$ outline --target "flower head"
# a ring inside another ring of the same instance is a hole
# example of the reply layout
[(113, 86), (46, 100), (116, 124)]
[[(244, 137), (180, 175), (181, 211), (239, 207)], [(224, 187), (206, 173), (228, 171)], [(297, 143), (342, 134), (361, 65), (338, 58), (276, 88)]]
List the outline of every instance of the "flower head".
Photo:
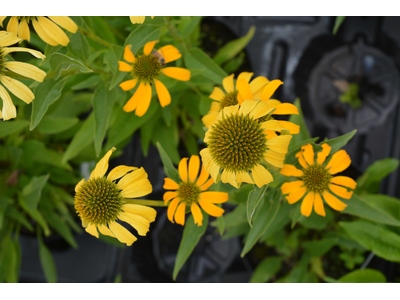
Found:
[(218, 217), (222, 215), (224, 210), (214, 204), (227, 202), (228, 198), (228, 194), (223, 192), (211, 191), (206, 191), (214, 182), (212, 178), (208, 179), (210, 174), (202, 166), (200, 174), (198, 175), (200, 167), (200, 158), (196, 155), (192, 155), (189, 161), (189, 168), (187, 165), (188, 158), (183, 158), (180, 162), (178, 168), (180, 177), (182, 181), (178, 183), (169, 178), (165, 178), (164, 189), (173, 191), (165, 192), (163, 198), (166, 204), (170, 201), (167, 214), (170, 221), (173, 222), (174, 216), (176, 223), (184, 225), (185, 221), (185, 214), (186, 208), (190, 209), (193, 215), (195, 224), (202, 225), (203, 216), (200, 207), (211, 216)]
[(150, 207), (134, 204), (129, 204), (126, 198), (135, 198), (144, 196), (152, 192), (152, 187), (143, 168), (130, 167), (121, 165), (116, 167), (110, 171), (107, 177), (104, 176), (108, 168), (108, 163), (111, 153), (117, 149), (113, 148), (106, 153), (106, 154), (97, 164), (95, 168), (92, 172), (88, 180), (82, 179), (75, 188), (75, 208), (79, 216), (82, 220), (82, 224), (86, 231), (97, 238), (99, 237), (98, 230), (104, 235), (106, 235), (117, 238), (121, 243), (125, 243), (129, 246), (138, 239), (116, 221), (119, 220), (129, 224), (136, 229), (139, 235), (145, 236), (149, 229), (150, 223), (154, 221), (156, 216), (156, 210)]
[[(222, 89), (218, 87), (214, 87), (214, 89), (212, 93), (209, 97), (214, 100), (211, 105), (210, 111), (202, 119), (203, 123), (208, 129), (216, 119), (220, 111), (225, 107), (240, 104), (244, 101), (238, 93), (237, 84), (235, 89), (234, 74), (232, 74), (224, 78), (222, 84), (224, 89), (226, 93), (224, 93)], [(255, 99), (258, 99), (261, 95), (262, 88), (270, 81), (266, 78), (261, 76), (255, 78), (249, 83), (250, 80), (254, 73), (247, 72), (243, 72), (238, 75), (238, 80), (244, 80), (248, 83), (253, 94)]]
[(207, 145), (207, 148), (200, 151), (206, 171), (210, 173), (215, 182), (221, 181), (225, 183), (229, 183), (234, 187), (239, 188), (240, 184), (244, 182), (255, 184), (260, 187), (273, 181), (273, 177), (266, 167), (273, 166), (279, 168), (283, 167), (283, 162), (292, 136), (287, 134), (282, 134), (267, 140), (265, 130), (279, 130), (284, 132), (288, 131), (275, 120), (260, 121), (260, 119), (270, 115), (275, 109), (264, 102), (252, 100), (247, 100), (242, 103), (239, 109), (239, 105), (226, 107), (221, 110), (217, 118), (206, 133), (204, 141)]
[[(50, 16), (46, 17), (38, 16), (12, 16), (8, 22), (7, 29), (8, 32), (12, 32), (22, 39), (25, 40), (30, 41), (30, 34), (29, 23), (31, 22), (36, 32), (43, 41), (48, 44), (54, 46), (61, 45), (65, 46), (69, 43), (69, 39), (65, 33), (59, 26), (75, 34), (78, 28), (72, 19), (66, 16)], [(6, 17), (0, 17), (0, 24), (2, 27), (2, 22)]]
[(356, 189), (356, 183), (352, 178), (344, 176), (331, 176), (343, 171), (349, 167), (351, 163), (351, 159), (344, 149), (334, 153), (328, 163), (325, 161), (331, 151), (331, 147), (327, 144), (322, 144), (322, 151), (318, 152), (316, 162), (314, 158), (314, 150), (311, 144), (309, 144), (301, 147), (301, 151), (295, 155), (303, 169), (299, 170), (294, 165), (285, 164), (280, 173), (286, 176), (290, 176), (299, 177), (300, 180), (284, 183), (281, 188), (282, 192), (290, 204), (295, 203), (304, 197), (301, 206), (301, 214), (308, 217), (311, 213), (313, 208), (318, 215), (325, 216), (325, 212), (322, 197), (330, 207), (338, 211), (342, 211), (347, 205), (335, 197), (332, 193), (344, 199), (350, 199), (353, 192), (346, 189)]
[[(270, 99), (275, 92), (279, 86), (284, 83), (280, 80), (275, 80), (269, 81), (264, 85), (261, 93), (255, 93), (251, 85), (248, 81), (243, 78), (238, 78), (237, 84), (239, 104), (240, 104), (245, 100), (260, 100), (268, 104), (268, 105), (276, 108), (272, 115), (282, 115), (299, 114), (296, 106), (290, 103), (282, 103), (278, 100), (274, 99)], [(299, 133), (299, 126), (290, 122), (281, 120), (277, 120), (281, 126), (289, 130), (290, 134), (295, 134)], [(267, 139), (278, 136), (276, 132), (281, 132), (279, 131), (269, 130), (265, 133), (267, 134)], [(273, 116), (269, 116), (261, 120), (274, 120)]]
[(8, 120), (16, 117), (16, 108), (12, 101), (10, 96), (7, 91), (6, 88), (14, 95), (29, 105), (35, 97), (31, 90), (24, 84), (12, 78), (14, 72), (25, 77), (33, 79), (41, 83), (46, 75), (46, 73), (37, 67), (27, 63), (9, 60), (7, 54), (14, 52), (28, 52), (38, 58), (45, 59), (44, 55), (38, 51), (20, 47), (7, 47), (23, 40), (19, 38), (13, 33), (4, 31), (0, 31), (0, 97), (4, 103), (1, 111), (0, 109), (0, 117), (4, 120)]
[[(145, 20), (146, 17), (144, 16), (131, 16), (129, 17), (132, 24), (143, 24)], [(155, 16), (150, 17), (153, 19), (154, 17)]]
[(152, 90), (151, 85), (154, 83), (161, 106), (164, 107), (171, 103), (171, 97), (166, 87), (159, 79), (160, 75), (163, 74), (172, 78), (183, 81), (189, 81), (191, 72), (187, 69), (176, 67), (163, 67), (168, 63), (179, 59), (181, 55), (178, 49), (170, 44), (162, 47), (157, 51), (153, 49), (157, 41), (150, 41), (144, 47), (143, 54), (135, 56), (131, 50), (131, 45), (126, 45), (124, 52), (124, 60), (132, 64), (131, 65), (119, 60), (119, 70), (125, 72), (131, 72), (132, 79), (121, 83), (119, 86), (125, 91), (132, 90), (138, 82), (140, 84), (134, 94), (123, 108), (127, 113), (135, 110), (135, 114), (139, 116), (143, 116), (149, 107), (152, 95)]

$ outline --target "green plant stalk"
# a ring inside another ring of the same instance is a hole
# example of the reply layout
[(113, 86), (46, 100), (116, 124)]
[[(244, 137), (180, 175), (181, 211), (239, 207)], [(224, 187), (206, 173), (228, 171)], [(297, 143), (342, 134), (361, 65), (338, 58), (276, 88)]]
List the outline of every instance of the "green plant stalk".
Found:
[(78, 26), (78, 29), (82, 34), (96, 42), (101, 44), (107, 47), (111, 47), (112, 45), (112, 44), (106, 41), (105, 41), (92, 33), (89, 33), (87, 32), (82, 28)]
[(184, 39), (182, 39), (173, 23), (172, 22), (172, 17), (164, 17), (165, 22), (168, 29), (172, 36), (176, 41), (182, 45), (183, 52), (187, 52), (188, 51), (188, 47), (186, 44)]

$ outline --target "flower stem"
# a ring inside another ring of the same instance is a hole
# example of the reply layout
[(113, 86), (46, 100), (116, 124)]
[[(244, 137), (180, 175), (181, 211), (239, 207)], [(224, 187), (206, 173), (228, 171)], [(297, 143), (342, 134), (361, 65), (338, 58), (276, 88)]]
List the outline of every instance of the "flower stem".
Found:
[(78, 30), (84, 35), (96, 42), (101, 44), (107, 47), (111, 47), (112, 45), (112, 44), (100, 38), (96, 35), (92, 33), (89, 33), (82, 28), (78, 26)]
[(135, 204), (151, 206), (165, 207), (164, 201), (156, 200), (137, 199), (136, 199), (125, 199), (125, 202), (129, 204)]

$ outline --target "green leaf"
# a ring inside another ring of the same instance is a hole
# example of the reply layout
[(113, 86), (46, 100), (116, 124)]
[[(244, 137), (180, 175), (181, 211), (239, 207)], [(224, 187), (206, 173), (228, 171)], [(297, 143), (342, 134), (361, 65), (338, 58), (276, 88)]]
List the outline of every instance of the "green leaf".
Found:
[(181, 17), (181, 22), (179, 25), (179, 31), (181, 35), (182, 38), (186, 38), (187, 37), (192, 33), (196, 26), (198, 26), (200, 22), (203, 17), (201, 16), (193, 16), (191, 17)]
[(124, 50), (125, 49), (121, 46), (112, 45), (105, 54), (103, 59), (103, 63), (107, 65), (115, 77), (115, 75), (118, 70), (118, 62), (122, 56), (122, 54)]
[(158, 141), (156, 144), (156, 145), (160, 155), (164, 168), (164, 172), (166, 175), (168, 177), (178, 183), (181, 181), (178, 171), (174, 166), (171, 160), (168, 155), (165, 151), (162, 146)]
[(7, 216), (15, 220), (24, 226), (30, 231), (33, 231), (34, 229), (30, 222), (26, 219), (24, 215), (17, 210), (14, 206), (12, 206), (8, 208), (7, 212)]
[(40, 262), (45, 275), (46, 279), (48, 283), (56, 283), (57, 281), (57, 273), (55, 264), (51, 253), (45, 245), (40, 238), (38, 241), (39, 241), (39, 252)]
[(70, 37), (70, 42), (67, 46), (68, 50), (72, 52), (75, 56), (82, 59), (86, 62), (89, 56), (90, 52), (90, 47), (86, 37), (79, 30), (74, 34)]
[(354, 130), (341, 136), (322, 142), (321, 144), (325, 143), (332, 147), (331, 148), (330, 154), (333, 154), (340, 149), (346, 145), (351, 138), (355, 135), (357, 130), (356, 129)]
[(353, 271), (345, 275), (338, 279), (338, 282), (343, 283), (386, 283), (386, 279), (384, 275), (384, 274), (377, 270), (371, 269), (365, 268), (367, 269), (357, 270)]
[(338, 239), (336, 238), (326, 238), (316, 241), (312, 241), (304, 242), (302, 243), (302, 247), (310, 254), (315, 257), (323, 256), (324, 255), (337, 243)]
[(201, 50), (198, 48), (193, 48), (186, 54), (184, 58), (186, 66), (191, 69), (202, 69), (205, 71), (201, 74), (210, 79), (216, 84), (221, 84), (224, 77), (228, 76), (226, 72)]
[(80, 61), (72, 58), (64, 54), (59, 53), (57, 52), (58, 53), (53, 53), (50, 58), (50, 64), (51, 68), (48, 74), (54, 72), (54, 79), (57, 80), (61, 75), (62, 71), (68, 71), (68, 74), (74, 74), (78, 72), (83, 73), (88, 73), (93, 72), (92, 70), (88, 68)]
[(55, 134), (67, 130), (77, 124), (79, 120), (78, 118), (62, 118), (50, 116), (44, 116), (43, 118), (37, 127), (37, 129), (40, 133), (49, 135), (51, 134)]
[(37, 222), (42, 228), (46, 237), (50, 235), (50, 231), (46, 221), (43, 217), (41, 213), (36, 209), (37, 210), (31, 210), (26, 206), (24, 202), (19, 202), (19, 203), (24, 210), (24, 211), (28, 213), (29, 216), (33, 219), (37, 221)]
[(180, 270), (193, 251), (200, 239), (204, 234), (207, 228), (208, 224), (208, 214), (203, 212), (203, 222), (202, 226), (197, 226), (194, 222), (193, 216), (191, 214), (186, 223), (184, 229), (182, 238), (177, 254), (173, 272), (173, 280), (175, 280)]
[(219, 49), (213, 59), (218, 65), (220, 65), (225, 62), (234, 57), (242, 51), (250, 41), (254, 35), (255, 31), (255, 26), (251, 26), (249, 30), (245, 36), (229, 42)]
[[(369, 220), (375, 222), (388, 225), (395, 226), (400, 226), (399, 216), (395, 217), (383, 209), (379, 207), (379, 201), (385, 202), (385, 197), (376, 196), (376, 198), (372, 198), (369, 196), (365, 197), (370, 199), (366, 201), (362, 195), (353, 194), (352, 198), (344, 203), (348, 205), (342, 212)], [(373, 204), (374, 201), (377, 201), (377, 205)], [(372, 206), (370, 203), (372, 202)]]
[(5, 272), (5, 278), (8, 283), (17, 283), (18, 281), (18, 263), (19, 257), (18, 259), (19, 254), (17, 250), (16, 242), (13, 241), (10, 236), (6, 236), (3, 241), (2, 243), (3, 261), (0, 263), (4, 264)]
[(252, 226), (252, 219), (254, 215), (256, 207), (260, 202), (264, 195), (269, 185), (265, 185), (260, 188), (257, 187), (257, 185), (253, 185), (253, 190), (248, 194), (247, 205), (247, 219), (250, 226), (251, 228)]
[(398, 220), (400, 220), (400, 199), (381, 194), (369, 194), (363, 193), (361, 197), (363, 201), (367, 203), (372, 207), (377, 209), (380, 211), (385, 212)]
[(394, 158), (387, 158), (380, 160), (376, 161), (371, 165), (367, 169), (357, 180), (356, 194), (361, 191), (373, 193), (378, 193), (379, 191), (381, 180), (388, 176), (391, 173), (397, 169), (399, 165), (399, 160)]
[(282, 264), (282, 258), (277, 256), (272, 256), (264, 259), (261, 262), (257, 267), (251, 277), (249, 283), (265, 283), (269, 281), (280, 269)]
[[(134, 55), (138, 54), (140, 48), (143, 48), (146, 43), (150, 41), (159, 40), (160, 35), (161, 31), (160, 27), (156, 25), (147, 25), (145, 26), (139, 26), (129, 34), (125, 41), (123, 49), (125, 49), (125, 45), (132, 45), (131, 51), (132, 51)], [(110, 90), (112, 89), (121, 82), (123, 78), (127, 75), (127, 72), (123, 72), (117, 71), (114, 75), (109, 88)], [(118, 61), (124, 61), (122, 55), (122, 51)]]
[(337, 35), (336, 34), (339, 28), (343, 22), (346, 17), (347, 16), (337, 16), (335, 20), (335, 22), (334, 27), (332, 31), (333, 35)]
[(178, 130), (176, 122), (173, 122), (169, 127), (164, 125), (154, 132), (152, 139), (152, 141), (155, 145), (158, 141), (162, 145), (164, 150), (166, 151), (173, 162), (178, 165), (180, 161), (180, 156), (178, 150)]
[(238, 56), (232, 59), (228, 62), (222, 66), (223, 69), (226, 73), (231, 74), (237, 71), (244, 62), (244, 61), (246, 57), (244, 52), (241, 52)]
[(91, 22), (91, 27), (96, 35), (100, 36), (102, 39), (114, 44), (117, 43), (115, 35), (110, 28), (110, 27), (103, 17), (97, 16), (90, 16)]
[(114, 103), (117, 94), (116, 90), (107, 91), (107, 86), (103, 85), (98, 89), (96, 91), (92, 98), (92, 102), (94, 111), (95, 125), (94, 143), (96, 154), (99, 157), (102, 145), (106, 132), (109, 122), (110, 117)]
[(0, 138), (3, 138), (9, 135), (20, 132), (22, 130), (29, 125), (29, 121), (25, 120), (9, 120), (7, 121), (1, 121), (0, 124)]
[(400, 236), (386, 229), (377, 226), (377, 225), (361, 220), (357, 221), (349, 222), (339, 222), (340, 226), (345, 229), (352, 239), (369, 250), (373, 251), (376, 255), (386, 260), (394, 262), (400, 262)]
[(35, 93), (35, 100), (33, 101), (32, 108), (30, 130), (32, 131), (39, 123), (42, 119), (48, 109), (48, 107), (60, 98), (63, 89), (67, 78), (63, 78), (59, 80), (51, 79), (47, 79), (35, 88), (34, 95)]
[(300, 132), (297, 134), (293, 135), (291, 140), (290, 145), (294, 145), (298, 144), (303, 141), (311, 138), (310, 134), (304, 119), (303, 113), (301, 107), (300, 99), (298, 97), (293, 104), (297, 107), (299, 113), (298, 115), (292, 114), (289, 119), (289, 122), (291, 122), (295, 124), (300, 126)]
[(102, 78), (101, 77), (100, 75), (94, 75), (87, 78), (87, 79), (71, 87), (71, 90), (80, 90), (85, 89), (92, 88), (99, 84), (100, 83)]
[(89, 117), (84, 121), (81, 127), (78, 131), (73, 138), (71, 142), (68, 146), (62, 158), (62, 163), (66, 162), (77, 155), (86, 147), (92, 143), (94, 137), (95, 129), (95, 116), (92, 112)]
[(218, 230), (221, 236), (222, 236), (225, 230), (225, 225), (224, 218), (222, 217), (217, 217), (216, 220)]
[(42, 190), (47, 182), (49, 177), (49, 174), (45, 175), (32, 177), (31, 181), (22, 189), (22, 192), (20, 196), (20, 202), (23, 202), (27, 208), (33, 211), (36, 210), (38, 204), (41, 198), (42, 192)]
[(279, 197), (273, 197), (272, 203), (268, 200), (264, 200), (263, 204), (259, 209), (257, 214), (254, 220), (253, 226), (250, 230), (246, 239), (245, 244), (242, 251), (241, 256), (242, 257), (251, 250), (251, 249), (256, 243), (260, 238), (269, 228), (277, 214), (281, 205), (281, 201), (280, 201)]

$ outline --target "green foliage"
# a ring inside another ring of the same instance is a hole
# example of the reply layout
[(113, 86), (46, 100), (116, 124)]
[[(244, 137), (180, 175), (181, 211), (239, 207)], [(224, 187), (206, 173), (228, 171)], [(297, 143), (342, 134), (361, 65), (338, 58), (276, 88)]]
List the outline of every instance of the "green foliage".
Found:
[(57, 282), (57, 273), (55, 264), (51, 253), (44, 243), (43, 242), (41, 238), (39, 236), (39, 252), (40, 262), (45, 275), (46, 279), (48, 283), (53, 283)]
[(271, 256), (273, 257), (268, 257), (266, 258), (258, 265), (249, 281), (251, 283), (263, 283), (267, 282), (280, 270), (282, 262), (282, 258), (278, 256)]
[(332, 32), (335, 36), (337, 32), (344, 20), (345, 20), (346, 16), (337, 16), (335, 20), (335, 21), (334, 27)]
[(268, 185), (265, 185), (260, 188), (259, 188), (255, 185), (253, 185), (253, 190), (249, 193), (247, 201), (247, 219), (249, 223), (250, 227), (252, 227), (252, 219), (258, 204), (259, 204), (261, 200), (264, 196), (266, 189), (267, 191)]
[(364, 269), (360, 270), (356, 270), (345, 275), (340, 278), (339, 278), (337, 282), (344, 283), (386, 283), (386, 279), (384, 275), (379, 271), (372, 269)]

